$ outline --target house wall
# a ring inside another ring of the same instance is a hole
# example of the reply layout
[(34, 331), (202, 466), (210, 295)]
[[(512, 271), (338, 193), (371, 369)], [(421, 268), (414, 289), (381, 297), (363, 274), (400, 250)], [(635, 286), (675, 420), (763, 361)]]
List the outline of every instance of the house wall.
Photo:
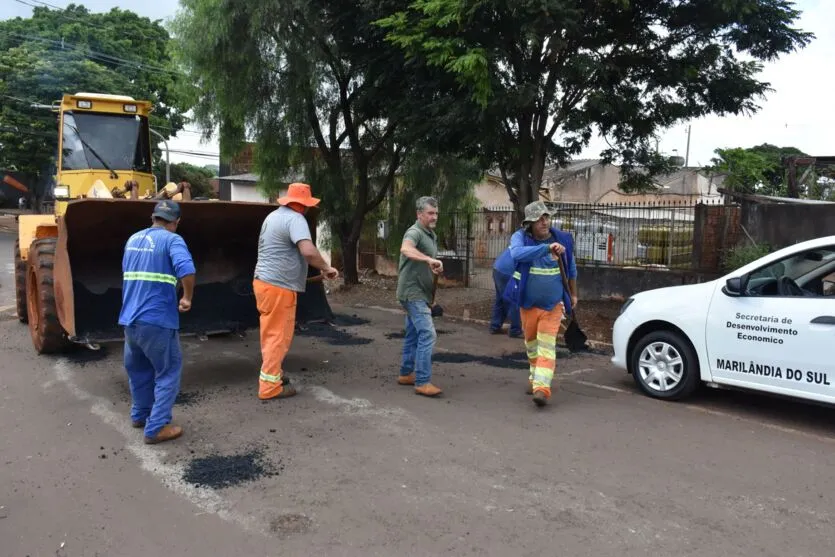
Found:
[(756, 242), (770, 245), (772, 249), (780, 249), (804, 241), (824, 236), (835, 235), (835, 204), (772, 204), (743, 202), (741, 210), (740, 223)]
[(553, 202), (586, 203), (594, 203), (608, 192), (616, 189), (620, 177), (619, 168), (611, 165), (595, 165), (567, 178), (562, 181), (551, 186), (551, 197)]
[(621, 174), (618, 166), (597, 164), (550, 186), (552, 200), (556, 202), (587, 203), (616, 203), (620, 202), (643, 203), (655, 203), (669, 200), (673, 196), (675, 201), (695, 203), (718, 198), (717, 188), (722, 182), (721, 178), (711, 178), (700, 173), (698, 168), (686, 168), (665, 176), (660, 176), (655, 179), (660, 188), (656, 193), (635, 195), (627, 194), (619, 189)]
[(486, 179), (476, 185), (474, 189), (474, 194), (479, 203), (481, 208), (507, 207), (511, 207), (512, 205), (504, 185), (491, 179)]
[(258, 191), (253, 183), (239, 183), (231, 182), (230, 197), (231, 201), (255, 202), (262, 203), (269, 202), (269, 199), (265, 197)]

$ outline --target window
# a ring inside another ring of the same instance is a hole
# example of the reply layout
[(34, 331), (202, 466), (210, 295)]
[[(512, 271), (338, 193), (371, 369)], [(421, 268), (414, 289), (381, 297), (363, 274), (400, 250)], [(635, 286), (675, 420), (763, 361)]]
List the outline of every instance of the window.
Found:
[(63, 139), (62, 170), (106, 169), (147, 172), (151, 172), (151, 166), (147, 118), (134, 115), (129, 115), (94, 113), (79, 113), (65, 112), (63, 120)]
[(769, 264), (751, 273), (748, 278), (746, 286), (746, 294), (756, 296), (835, 296), (835, 246), (827, 246), (802, 252)]

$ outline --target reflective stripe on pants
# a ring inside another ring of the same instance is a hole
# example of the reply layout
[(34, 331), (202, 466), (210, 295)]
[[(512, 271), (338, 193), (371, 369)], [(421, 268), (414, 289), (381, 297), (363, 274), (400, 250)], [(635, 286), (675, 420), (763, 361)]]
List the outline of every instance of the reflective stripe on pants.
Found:
[(564, 310), (562, 302), (549, 311), (538, 308), (520, 308), (520, 313), (524, 334), (526, 349), (529, 361), (530, 372), (529, 379), (532, 383), (534, 392), (543, 391), (550, 397), (552, 382), (556, 364), (556, 338)]
[(260, 316), (260, 338), (262, 362), (259, 378), (259, 391), (258, 395), (260, 399), (267, 399), (276, 397), (283, 391), (282, 382), (282, 367), (283, 361), (290, 348), (294, 333), (297, 298), (297, 292), (272, 285), (256, 279), (253, 283), (257, 306)]

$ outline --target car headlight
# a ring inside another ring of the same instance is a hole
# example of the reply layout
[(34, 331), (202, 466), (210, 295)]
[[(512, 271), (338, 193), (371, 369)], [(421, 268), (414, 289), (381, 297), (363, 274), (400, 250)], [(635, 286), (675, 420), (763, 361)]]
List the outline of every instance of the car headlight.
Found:
[(53, 194), (56, 199), (65, 198), (69, 197), (69, 186), (55, 186)]
[(629, 306), (633, 303), (634, 299), (633, 297), (629, 297), (624, 303), (621, 307), (619, 313), (619, 315), (624, 313)]

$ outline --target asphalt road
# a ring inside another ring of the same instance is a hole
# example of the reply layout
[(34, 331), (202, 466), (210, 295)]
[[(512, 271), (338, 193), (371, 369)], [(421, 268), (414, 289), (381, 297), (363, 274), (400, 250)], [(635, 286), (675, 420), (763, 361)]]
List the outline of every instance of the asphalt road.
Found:
[(334, 307), (337, 312), (371, 321), (339, 328), (341, 335), (297, 335), (286, 368), (302, 392), (295, 398), (266, 404), (257, 400), (258, 346), (256, 338), (183, 339), (186, 363), (175, 420), (186, 428), (182, 439), (149, 447), (128, 422), (129, 395), (118, 344), (57, 358), (34, 356), (26, 329), (7, 312), (0, 314), (0, 424), (0, 557), (53, 556), (357, 555), (638, 556), (830, 556), (834, 540), (833, 410), (745, 394), (709, 390), (688, 404), (662, 403), (637, 394), (629, 378), (609, 367), (607, 355), (558, 356), (560, 390), (551, 406), (538, 410), (524, 393), (526, 373), (518, 358), (522, 341), (488, 335), (479, 328), (440, 319), (435, 381), (446, 390), (443, 399), (425, 399), (396, 384), (401, 317), (387, 312)]

